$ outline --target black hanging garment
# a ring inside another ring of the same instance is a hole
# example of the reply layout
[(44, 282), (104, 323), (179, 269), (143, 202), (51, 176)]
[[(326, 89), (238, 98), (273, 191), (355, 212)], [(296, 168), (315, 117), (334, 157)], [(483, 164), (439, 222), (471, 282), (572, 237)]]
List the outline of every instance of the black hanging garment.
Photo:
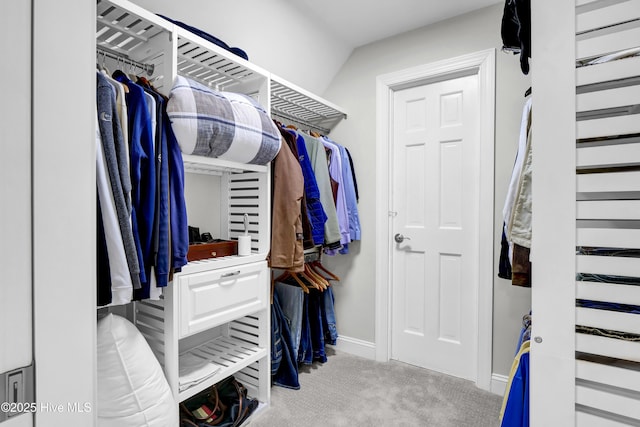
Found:
[(529, 59), (531, 56), (531, 15), (530, 0), (506, 0), (503, 15), (501, 29), (501, 33), (503, 44), (503, 50), (511, 51), (520, 53), (520, 62), (522, 72), (526, 75), (529, 71)]

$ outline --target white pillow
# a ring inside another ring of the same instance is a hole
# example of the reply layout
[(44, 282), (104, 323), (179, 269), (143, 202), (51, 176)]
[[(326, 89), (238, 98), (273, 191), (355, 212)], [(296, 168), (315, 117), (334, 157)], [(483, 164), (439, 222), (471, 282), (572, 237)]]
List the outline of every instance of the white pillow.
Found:
[(97, 332), (98, 427), (174, 427), (178, 425), (178, 409), (161, 367), (145, 339), (135, 326), (124, 318), (110, 313), (98, 321)]

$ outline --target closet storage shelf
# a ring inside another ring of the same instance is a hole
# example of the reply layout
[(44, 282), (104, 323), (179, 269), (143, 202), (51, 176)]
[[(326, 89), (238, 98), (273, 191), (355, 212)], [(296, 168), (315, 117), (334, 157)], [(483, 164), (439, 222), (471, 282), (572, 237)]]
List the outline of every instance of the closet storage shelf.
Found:
[(151, 53), (146, 48), (147, 43), (162, 33), (170, 33), (173, 29), (167, 21), (125, 0), (97, 0), (97, 17), (96, 40), (98, 46), (103, 46), (115, 52), (122, 53), (131, 58), (140, 61)]
[(175, 29), (178, 40), (177, 45), (177, 71), (179, 75), (195, 80), (216, 90), (240, 92), (248, 94), (257, 92), (258, 88), (268, 77), (268, 73), (264, 70), (208, 41), (203, 39), (183, 28), (176, 26)]
[(291, 121), (296, 124), (308, 127), (311, 130), (316, 130), (324, 134), (329, 134), (332, 129), (343, 119), (347, 119), (347, 113), (337, 106), (283, 79), (272, 74), (271, 77), (271, 112), (274, 117), (283, 119), (285, 121)]
[(268, 166), (247, 164), (239, 164), (235, 162), (229, 161), (223, 159), (206, 157), (193, 155), (183, 154), (183, 161), (186, 172), (216, 175), (221, 175), (225, 172), (232, 172), (241, 173), (247, 171), (266, 173), (268, 168)]
[(220, 367), (220, 370), (214, 375), (206, 380), (179, 393), (178, 400), (183, 401), (206, 389), (238, 371), (258, 361), (267, 355), (267, 350), (237, 338), (223, 336), (212, 340), (180, 354), (180, 358), (184, 356), (188, 353), (207, 360)]

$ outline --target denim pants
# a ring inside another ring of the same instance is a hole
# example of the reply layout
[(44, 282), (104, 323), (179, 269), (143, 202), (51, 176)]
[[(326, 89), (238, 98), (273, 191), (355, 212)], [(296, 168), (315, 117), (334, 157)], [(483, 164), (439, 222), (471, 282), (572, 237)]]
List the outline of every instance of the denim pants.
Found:
[(323, 300), (323, 296), (321, 292), (314, 289), (309, 292), (309, 305), (308, 315), (310, 326), (310, 331), (313, 356), (313, 360), (323, 363), (327, 361), (325, 350), (324, 334), (323, 329), (321, 302)]
[(302, 327), (303, 306), (304, 302), (303, 290), (298, 286), (290, 285), (276, 281), (275, 286), (275, 293), (277, 293), (282, 311), (289, 327), (292, 339), (292, 354), (293, 360), (298, 361), (298, 350), (300, 346)]
[(303, 293), (303, 310), (300, 345), (298, 352), (298, 362), (307, 365), (311, 365), (313, 361), (313, 354), (311, 338), (311, 328), (309, 320), (309, 294)]
[(328, 287), (323, 293), (323, 298), (321, 301), (321, 306), (322, 322), (325, 341), (326, 344), (335, 345), (338, 337), (334, 307), (334, 296), (331, 287)]
[[(293, 389), (300, 389), (298, 377), (298, 369), (296, 361), (292, 356), (291, 334), (286, 320), (280, 305), (277, 293), (274, 293), (273, 298), (272, 311), (273, 315), (272, 322), (278, 324), (281, 335), (281, 353), (282, 357), (278, 368), (275, 374), (272, 378), (275, 385)], [(272, 369), (273, 372), (273, 364)]]

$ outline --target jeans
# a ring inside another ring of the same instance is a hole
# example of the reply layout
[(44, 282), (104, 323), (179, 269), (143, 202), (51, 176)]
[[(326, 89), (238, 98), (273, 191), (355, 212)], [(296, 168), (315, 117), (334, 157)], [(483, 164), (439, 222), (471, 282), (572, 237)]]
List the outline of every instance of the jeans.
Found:
[(325, 342), (326, 344), (335, 345), (338, 337), (334, 308), (334, 296), (331, 287), (328, 287), (323, 293), (323, 298), (321, 301), (321, 307), (322, 321)]
[[(274, 384), (280, 386), (293, 389), (299, 389), (298, 372), (297, 364), (291, 353), (291, 336), (287, 322), (280, 305), (277, 293), (274, 293), (273, 298), (272, 311), (273, 315), (272, 322), (278, 324), (281, 335), (281, 354), (282, 358), (278, 368), (273, 378)], [(272, 371), (273, 373), (273, 364)]]
[(275, 286), (275, 293), (277, 293), (282, 311), (290, 329), (292, 340), (292, 357), (296, 362), (298, 359), (298, 350), (300, 346), (302, 326), (303, 307), (304, 301), (303, 290), (298, 286), (290, 285), (276, 281)]
[(307, 365), (311, 365), (313, 361), (313, 356), (309, 317), (309, 294), (303, 293), (303, 309), (301, 333), (301, 338), (298, 353), (298, 362)]
[(310, 326), (311, 341), (313, 354), (313, 360), (323, 363), (327, 361), (325, 350), (324, 334), (322, 325), (321, 302), (323, 300), (323, 296), (321, 292), (314, 289), (309, 292), (309, 308), (308, 315)]

